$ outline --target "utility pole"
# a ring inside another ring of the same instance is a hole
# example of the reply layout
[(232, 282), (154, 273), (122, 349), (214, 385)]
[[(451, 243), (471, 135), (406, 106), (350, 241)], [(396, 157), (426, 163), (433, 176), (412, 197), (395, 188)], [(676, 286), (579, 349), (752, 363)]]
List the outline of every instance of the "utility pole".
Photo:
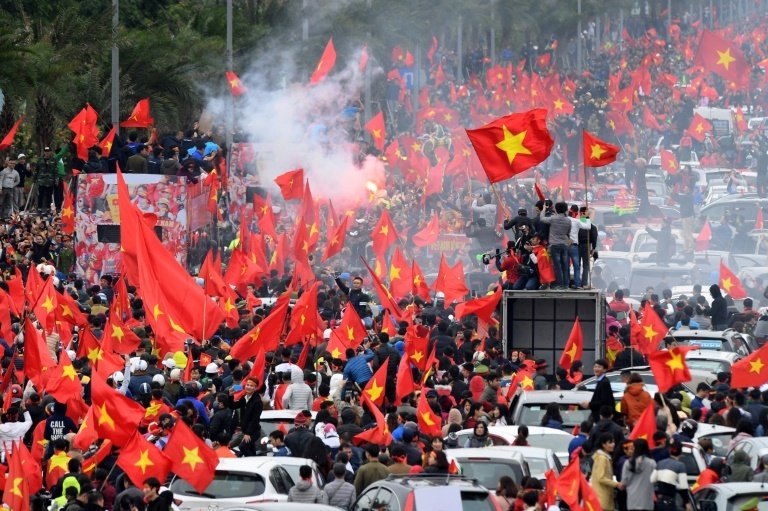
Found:
[(491, 7), (490, 14), (491, 21), (490, 30), (490, 54), (491, 64), (495, 66), (496, 62), (496, 52), (495, 29), (495, 6), (496, 0), (490, 0)]
[(119, 22), (119, 0), (112, 0), (112, 7), (113, 11), (112, 20), (112, 37), (111, 60), (111, 122), (116, 131), (119, 129), (119, 50), (117, 44), (117, 37)]
[(457, 84), (463, 84), (463, 16), (459, 15), (458, 19), (457, 38), (457, 54), (458, 72), (456, 78)]
[(577, 43), (576, 54), (577, 66), (577, 70), (580, 74), (583, 67), (582, 44), (582, 30), (581, 7), (581, 0), (577, 0), (577, 37), (576, 39)]
[[(226, 57), (228, 70), (234, 71), (233, 56), (233, 0), (227, 0), (226, 7)], [(230, 94), (227, 102), (226, 113), (226, 131), (225, 140), (227, 151), (231, 151), (233, 142), (234, 124), (234, 97)], [(231, 161), (231, 157), (228, 157), (228, 161)]]

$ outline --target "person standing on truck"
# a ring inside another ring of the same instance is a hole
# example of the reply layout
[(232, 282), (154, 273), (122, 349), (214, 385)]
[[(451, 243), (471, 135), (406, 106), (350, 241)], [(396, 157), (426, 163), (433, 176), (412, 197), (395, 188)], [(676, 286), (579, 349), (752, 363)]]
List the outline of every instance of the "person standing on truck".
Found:
[(678, 203), (682, 225), (682, 234), (684, 246), (685, 255), (692, 257), (694, 249), (693, 226), (695, 213), (694, 208), (694, 199), (692, 190), (689, 184), (680, 182), (679, 192), (671, 194), (672, 199)]
[(675, 241), (672, 235), (671, 224), (671, 219), (666, 216), (663, 220), (662, 227), (657, 231), (646, 225), (646, 230), (650, 236), (656, 240), (656, 247), (655, 259), (658, 264), (668, 265), (670, 258), (674, 255), (675, 245)]
[(540, 219), (545, 225), (549, 225), (549, 250), (553, 261), (555, 272), (555, 289), (568, 289), (570, 281), (570, 274), (568, 254), (568, 248), (571, 243), (570, 234), (572, 225), (571, 220), (566, 214), (569, 206), (564, 202), (559, 202), (555, 204), (555, 215), (551, 216), (546, 216)]

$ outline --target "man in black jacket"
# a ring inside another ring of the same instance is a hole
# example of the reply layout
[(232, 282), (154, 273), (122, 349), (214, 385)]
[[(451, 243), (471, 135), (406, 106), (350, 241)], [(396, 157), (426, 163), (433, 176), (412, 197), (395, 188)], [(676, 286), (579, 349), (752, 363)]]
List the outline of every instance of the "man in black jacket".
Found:
[(369, 306), (371, 300), (369, 295), (362, 290), (363, 281), (362, 277), (358, 276), (353, 277), (352, 282), (352, 288), (350, 288), (342, 281), (340, 277), (336, 276), (335, 281), (340, 290), (347, 296), (349, 302), (355, 309), (361, 319), (372, 315)]
[(593, 369), (597, 382), (592, 398), (589, 403), (583, 403), (583, 406), (590, 409), (593, 423), (600, 421), (600, 411), (602, 407), (607, 406), (612, 410), (615, 408), (615, 400), (610, 382), (605, 376), (609, 363), (604, 359), (597, 359), (593, 365)]
[[(590, 269), (593, 255), (597, 249), (598, 233), (598, 229), (594, 223), (592, 223), (590, 229), (580, 229), (578, 232), (578, 245), (579, 255), (581, 262), (581, 272), (582, 270), (581, 281), (582, 287), (587, 288), (593, 287), (591, 285)], [(580, 216), (590, 218), (589, 211), (584, 207), (580, 207)]]
[(243, 439), (240, 445), (240, 452), (245, 456), (252, 456), (256, 455), (256, 446), (259, 441), (259, 436), (261, 431), (260, 424), (260, 417), (263, 410), (263, 405), (261, 397), (258, 392), (258, 388), (260, 384), (258, 380), (252, 377), (245, 380), (245, 394), (240, 400), (234, 401), (234, 389), (230, 389), (229, 404), (229, 408), (234, 409), (240, 409), (238, 424), (241, 428), (243, 435)]

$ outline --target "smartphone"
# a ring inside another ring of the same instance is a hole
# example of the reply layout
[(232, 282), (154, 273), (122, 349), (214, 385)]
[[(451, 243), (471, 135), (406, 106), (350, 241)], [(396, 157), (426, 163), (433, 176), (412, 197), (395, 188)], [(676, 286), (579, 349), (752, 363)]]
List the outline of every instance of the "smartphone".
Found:
[(232, 386), (235, 391), (241, 391), (243, 387), (242, 386), (241, 384), (236, 384)]

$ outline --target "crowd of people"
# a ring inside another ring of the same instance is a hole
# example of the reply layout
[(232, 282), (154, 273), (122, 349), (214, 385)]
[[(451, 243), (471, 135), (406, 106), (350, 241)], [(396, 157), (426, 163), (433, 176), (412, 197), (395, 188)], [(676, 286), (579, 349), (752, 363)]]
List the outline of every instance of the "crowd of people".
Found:
[[(455, 308), (438, 293), (427, 300), (401, 296), (410, 320), (382, 330), (384, 312), (373, 312), (359, 263), (371, 230), (383, 209), (388, 209), (407, 252), (429, 271), (438, 268), (441, 252), (414, 246), (410, 236), (437, 214), (443, 232), (465, 234), (469, 242), (455, 246), (454, 256), (478, 271), (486, 269), (476, 254), (489, 250), (505, 289), (612, 287), (590, 273), (597, 248), (617, 248), (627, 241), (618, 232), (594, 224), (592, 211), (577, 198), (567, 201), (568, 179), (580, 180), (578, 132), (582, 126), (608, 139), (613, 134), (604, 114), (610, 106), (607, 70), (628, 69), (618, 83), (622, 90), (653, 46), (653, 76), (672, 75), (687, 83), (687, 49), (700, 30), (701, 21), (689, 13), (676, 25), (680, 33), (661, 46), (656, 31), (634, 30), (630, 36), (619, 35), (597, 50), (586, 73), (555, 75), (556, 68), (541, 66), (533, 53), (518, 80), (545, 80), (571, 90), (574, 113), (551, 119), (557, 146), (548, 163), (537, 171), (548, 199), (538, 200), (533, 186), (506, 184), (493, 193), (471, 191), (471, 176), (446, 175), (441, 189), (424, 200), (400, 162), (390, 159), (385, 193), (373, 197), (369, 206), (355, 211), (354, 241), (331, 262), (337, 272), (322, 272), (316, 265), (318, 313), (323, 320), (322, 337), (306, 352), (301, 344), (269, 351), (262, 375), (252, 375), (253, 361), (233, 358), (230, 349), (271, 312), (271, 306), (242, 301), (236, 326), (221, 326), (214, 337), (190, 344), (187, 352), (157, 353), (139, 290), (127, 283), (129, 309), (119, 313), (141, 341), (107, 383), (147, 408), (140, 432), (158, 448), (164, 448), (175, 422), (183, 421), (222, 458), (266, 454), (310, 459), (288, 497), (295, 502), (326, 502), (346, 510), (370, 483), (393, 474), (452, 473), (446, 452), (457, 430), (473, 429), (467, 447), (489, 446), (488, 426), (511, 424), (510, 399), (517, 390), (516, 373), (531, 371), (534, 389), (573, 389), (584, 377), (581, 363), (547, 373), (547, 362), (529, 350), (502, 350), (498, 327), (485, 325), (472, 315), (457, 319)], [(699, 385), (695, 399), (678, 389), (651, 397), (633, 372), (624, 375), (629, 386), (618, 408), (603, 373), (636, 365), (645, 359), (632, 348), (624, 291), (614, 284), (606, 332), (609, 358), (597, 360), (592, 370), (600, 381), (589, 404), (592, 419), (582, 424), (569, 450), (587, 473), (604, 509), (678, 509), (675, 498), (688, 499), (685, 468), (679, 460), (683, 443), (692, 442), (698, 423), (723, 423), (737, 428), (735, 439), (764, 434), (768, 423), (768, 397), (758, 389), (731, 389), (727, 373), (719, 374), (714, 386)], [(14, 300), (12, 283), (18, 272), (26, 282), (35, 271), (73, 299), (87, 318), (87, 327), (99, 339), (114, 308), (118, 276), (100, 275), (99, 285), (90, 285), (77, 273), (73, 238), (62, 232), (61, 205), (74, 169), (83, 173), (112, 173), (118, 164), (127, 172), (179, 176), (191, 182), (219, 166), (226, 147), (216, 131), (204, 133), (195, 128), (163, 137), (131, 133), (124, 143), (118, 136), (108, 154), (95, 145), (85, 161), (77, 159), (74, 147), (45, 148), (34, 164), (17, 151), (0, 172), (1, 289)], [(67, 416), (67, 407), (19, 373), (8, 388), (0, 432), (4, 457), (15, 440), (23, 440), (41, 464), (44, 485), (57, 509), (167, 510), (173, 496), (159, 480), (131, 481), (116, 464), (116, 447), (95, 468), (87, 462), (99, 453), (100, 439), (84, 450), (71, 442), (81, 426)], [(693, 141), (685, 135), (695, 103), (749, 106), (750, 115), (760, 116), (766, 98), (760, 87), (751, 88), (749, 94), (708, 77), (682, 94), (668, 94), (663, 81), (651, 91), (639, 91), (630, 114), (635, 135), (621, 137), (622, 163), (595, 178), (603, 185), (623, 185), (637, 202), (638, 214), (652, 214), (644, 177), (648, 155), (663, 132), (665, 147), (695, 148), (712, 161), (733, 161), (738, 150), (735, 139)], [(426, 94), (432, 106), (442, 105), (459, 113), (461, 126), (472, 126), (479, 117), (500, 115), (511, 106), (496, 99), (515, 87), (490, 81), (482, 72), (466, 76), (468, 87), (456, 79), (463, 72), (441, 67), (442, 49), (436, 50)], [(648, 290), (646, 299), (668, 325), (683, 329), (732, 327), (748, 334), (758, 317), (745, 300), (743, 312), (733, 313), (716, 285), (711, 287), (711, 306), (694, 285), (694, 295), (673, 300), (671, 286)], [(399, 77), (390, 76), (387, 121), (389, 142), (421, 141), (420, 156), (437, 162), (441, 145), (455, 159), (460, 152), (460, 137), (455, 130), (407, 110), (409, 97)], [(1, 319), (4, 372), (24, 369), (24, 324), (34, 316), (6, 305)], [(46, 342), (53, 360), (69, 357), (90, 403), (91, 362), (80, 350), (81, 337), (47, 331)], [(503, 477), (495, 493), (511, 509), (541, 509), (548, 493), (534, 477), (517, 483)], [(394, 376), (416, 339), (425, 339), (434, 358), (429, 367), (408, 366), (420, 392), (399, 396)], [(342, 352), (328, 349), (346, 308), (355, 308), (369, 332), (355, 347)], [(205, 247), (225, 254), (241, 231), (237, 213), (223, 209)], [(763, 480), (767, 460), (761, 460), (757, 473), (736, 462), (728, 474), (714, 456), (698, 485), (724, 480)], [(292, 286), (290, 260), (284, 269), (263, 275), (251, 288), (260, 299), (273, 298)], [(684, 222), (694, 217), (695, 190), (685, 182), (686, 171), (668, 182)], [(273, 431), (262, 444), (261, 418), (264, 408), (296, 411), (292, 429)], [(743, 39), (748, 56), (763, 55), (765, 42), (746, 37), (765, 25), (765, 19), (759, 17), (725, 28)], [(650, 405), (657, 411), (657, 430), (652, 439), (625, 439), (641, 411)], [(364, 393), (375, 372), (386, 363), (388, 372), (383, 405), (374, 410)], [(417, 413), (421, 394), (442, 425), (441, 435), (424, 436)], [(375, 415), (383, 413), (387, 442), (362, 444), (355, 436), (380, 426)], [(292, 230), (294, 206), (285, 204), (276, 224), (281, 233)], [(758, 176), (764, 180), (768, 162), (758, 154), (765, 141), (755, 134), (754, 152)], [(549, 407), (541, 426), (563, 427), (556, 407)], [(646, 109), (665, 122), (658, 130), (640, 121)], [(365, 132), (361, 122), (348, 127), (352, 141)], [(520, 426), (515, 445), (527, 445), (526, 428)], [(311, 469), (319, 470), (327, 484), (319, 489)], [(723, 232), (722, 247), (729, 248), (736, 235)], [(378, 154), (375, 148), (360, 143), (360, 154)], [(403, 67), (402, 56), (393, 55), (393, 70)], [(259, 172), (255, 163), (232, 172)], [(42, 509), (45, 498), (33, 497), (33, 509)], [(505, 230), (510, 241), (496, 252)], [(319, 247), (331, 236), (321, 228)], [(717, 97), (704, 96), (703, 90), (716, 89)]]

